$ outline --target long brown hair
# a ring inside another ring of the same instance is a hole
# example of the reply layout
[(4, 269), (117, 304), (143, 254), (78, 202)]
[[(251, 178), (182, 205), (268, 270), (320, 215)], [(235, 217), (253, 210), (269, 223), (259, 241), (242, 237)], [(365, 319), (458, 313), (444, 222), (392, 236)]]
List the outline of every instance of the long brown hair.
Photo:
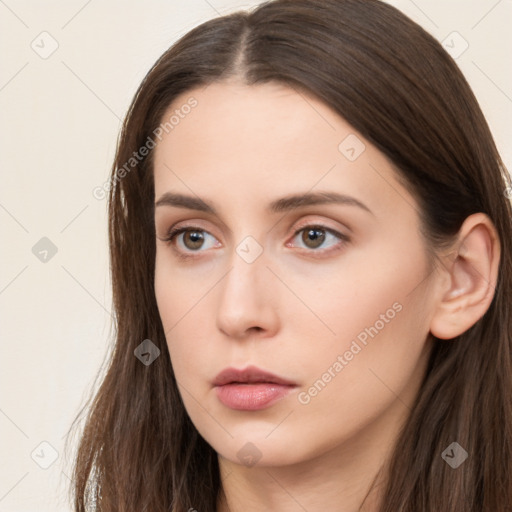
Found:
[[(392, 456), (381, 512), (498, 512), (512, 505), (512, 389), (511, 341), (512, 327), (512, 210), (506, 193), (511, 181), (495, 146), (489, 127), (463, 74), (438, 41), (395, 8), (377, 0), (275, 0), (251, 10), (215, 18), (191, 30), (162, 55), (143, 80), (130, 107), (123, 126), (112, 171), (109, 198), (109, 242), (115, 318), (114, 348), (100, 388), (87, 406), (87, 416), (74, 467), (73, 499), (75, 511), (128, 512), (188, 511), (214, 512), (221, 484), (216, 452), (203, 440), (188, 417), (178, 391), (154, 294), (155, 239), (152, 153), (134, 163), (131, 156), (153, 138), (166, 110), (178, 94), (234, 76), (249, 85), (275, 81), (314, 95), (328, 105), (388, 157), (419, 204), (424, 235), (433, 251), (452, 239), (466, 217), (475, 212), (486, 212), (498, 231), (501, 247), (498, 281), (492, 303), (482, 319), (455, 340), (435, 340), (422, 387)], [(455, 440), (470, 454), (467, 460), (455, 470), (442, 459), (442, 452)], [(148, 338), (162, 351), (159, 357), (147, 367), (134, 356), (134, 350)]]

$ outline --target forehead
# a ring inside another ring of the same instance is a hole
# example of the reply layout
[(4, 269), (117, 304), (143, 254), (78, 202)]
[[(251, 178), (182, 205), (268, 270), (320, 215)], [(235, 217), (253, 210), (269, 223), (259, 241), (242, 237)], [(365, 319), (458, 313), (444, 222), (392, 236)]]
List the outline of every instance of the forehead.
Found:
[[(250, 86), (234, 82), (220, 82), (188, 91), (175, 98), (163, 118), (164, 122), (174, 116), (176, 122), (164, 135), (154, 151), (155, 198), (170, 190), (205, 197), (219, 196), (224, 203), (247, 205), (253, 200), (268, 202), (272, 198), (319, 188), (354, 195), (374, 204), (377, 209), (396, 208), (397, 197), (403, 199), (409, 195), (395, 179), (392, 167), (386, 157), (359, 134), (346, 121), (327, 105), (311, 95), (278, 83), (269, 83)], [(192, 98), (195, 104), (194, 108), (185, 108)]]
[(247, 158), (264, 159), (267, 155), (274, 159), (292, 158), (296, 155), (317, 157), (318, 150), (330, 147), (332, 156), (337, 157), (336, 138), (344, 131), (350, 131), (349, 125), (343, 126), (344, 121), (325, 104), (294, 89), (275, 82), (250, 86), (234, 82), (219, 82), (184, 93), (177, 97), (169, 107), (164, 119), (168, 119), (175, 113), (183, 109), (192, 96), (198, 103), (188, 114), (184, 114), (177, 124), (164, 137), (173, 149), (174, 157), (179, 160), (185, 149), (195, 148), (194, 155), (187, 152), (187, 159), (199, 159), (204, 155), (214, 152), (226, 158), (234, 154), (238, 160), (245, 154)]

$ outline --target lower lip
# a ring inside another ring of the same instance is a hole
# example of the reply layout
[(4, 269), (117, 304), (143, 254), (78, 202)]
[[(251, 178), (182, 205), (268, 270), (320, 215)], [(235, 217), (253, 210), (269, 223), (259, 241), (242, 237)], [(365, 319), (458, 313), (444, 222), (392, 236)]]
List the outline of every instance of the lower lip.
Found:
[(289, 393), (295, 386), (291, 386), (269, 383), (259, 383), (249, 384), (233, 383), (215, 387), (216, 392), (219, 399), (225, 406), (238, 410), (258, 410), (269, 406)]

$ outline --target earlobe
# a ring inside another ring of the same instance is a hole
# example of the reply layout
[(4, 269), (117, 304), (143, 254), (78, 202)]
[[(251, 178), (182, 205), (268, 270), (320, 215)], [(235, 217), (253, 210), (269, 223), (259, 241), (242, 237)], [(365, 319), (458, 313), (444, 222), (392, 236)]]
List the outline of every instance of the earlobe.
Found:
[(482, 317), (488, 309), (494, 296), (498, 272), (500, 256), (500, 242), (495, 228), (488, 216), (482, 213), (476, 213), (466, 218), (459, 231), (455, 244), (455, 250), (443, 262), (444, 283), (440, 288), (439, 298), (430, 325), (430, 332), (439, 339), (453, 339), (466, 331)]

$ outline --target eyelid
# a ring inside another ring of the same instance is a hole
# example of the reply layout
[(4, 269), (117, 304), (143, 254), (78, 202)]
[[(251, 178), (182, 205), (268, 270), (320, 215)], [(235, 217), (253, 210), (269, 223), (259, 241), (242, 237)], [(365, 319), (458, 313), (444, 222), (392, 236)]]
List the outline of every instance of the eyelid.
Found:
[(189, 221), (177, 222), (173, 224), (168, 228), (164, 232), (162, 237), (156, 236), (162, 241), (168, 241), (169, 237), (175, 234), (179, 234), (183, 231), (192, 230), (202, 231), (209, 234), (217, 239), (217, 238), (210, 230), (205, 228), (202, 224), (201, 220), (197, 219), (199, 220)]
[[(303, 229), (307, 227), (319, 227), (325, 230), (341, 235), (348, 237), (348, 235), (344, 235), (343, 232), (336, 228), (330, 226), (327, 222), (322, 220), (320, 221), (316, 221), (310, 218), (300, 221), (295, 227), (294, 230), (294, 236)], [(347, 225), (346, 230), (351, 231)]]

